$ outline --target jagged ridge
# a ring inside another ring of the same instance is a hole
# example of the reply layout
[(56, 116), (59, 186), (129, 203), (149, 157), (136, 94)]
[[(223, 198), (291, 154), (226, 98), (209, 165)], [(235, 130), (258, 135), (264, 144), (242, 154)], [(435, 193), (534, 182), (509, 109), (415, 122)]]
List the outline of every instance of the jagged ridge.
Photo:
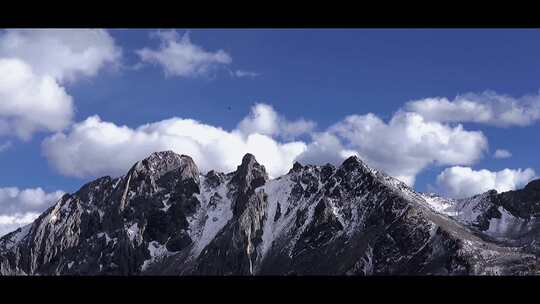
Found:
[(103, 177), (83, 186), (78, 192), (64, 196), (33, 223), (0, 238), (0, 274), (119, 274), (123, 275), (152, 274), (181, 275), (192, 274), (235, 275), (378, 274), (528, 274), (537, 272), (536, 255), (527, 253), (520, 248), (504, 246), (479, 233), (476, 229), (433, 209), (432, 198), (418, 194), (401, 182), (369, 167), (357, 157), (347, 158), (340, 167), (295, 164), (288, 174), (269, 181), (265, 168), (250, 154), (245, 155), (236, 171), (227, 174), (214, 171), (202, 175), (191, 157), (167, 151), (155, 153), (134, 165), (125, 176), (117, 178)]

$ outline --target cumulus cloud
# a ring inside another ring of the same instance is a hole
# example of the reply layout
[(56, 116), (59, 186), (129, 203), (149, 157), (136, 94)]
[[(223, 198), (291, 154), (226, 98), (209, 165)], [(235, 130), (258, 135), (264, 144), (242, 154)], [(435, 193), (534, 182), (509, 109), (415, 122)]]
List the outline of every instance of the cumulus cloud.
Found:
[(3, 215), (5, 214), (0, 215), (0, 237), (17, 229), (21, 227), (31, 223), (39, 217), (40, 213), (34, 212), (28, 212), (26, 213), (18, 213), (10, 215)]
[(7, 30), (0, 35), (0, 57), (9, 58), (17, 58), (29, 64), (38, 75), (48, 75), (60, 82), (72, 81), (81, 76), (95, 76), (105, 65), (117, 64), (121, 56), (121, 49), (116, 45), (112, 36), (106, 30), (80, 29), (39, 29), (33, 30), (25, 29), (23, 30)]
[(276, 112), (272, 106), (262, 103), (257, 103), (251, 110), (250, 114), (241, 121), (238, 126), (238, 130), (247, 135), (254, 133), (264, 134), (270, 136), (280, 136), (287, 139), (293, 138), (303, 134), (312, 132), (316, 125), (313, 121), (309, 121), (304, 119), (299, 119), (295, 121), (290, 121)]
[(501, 149), (497, 149), (494, 154), (493, 157), (499, 159), (508, 158), (512, 156), (511, 152), (507, 150)]
[(423, 169), (430, 165), (444, 165), (471, 164), (477, 161), (487, 148), (487, 139), (480, 131), (465, 131), (461, 125), (451, 126), (431, 121), (427, 121), (417, 113), (399, 112), (387, 123), (374, 114), (358, 115), (352, 115), (330, 127), (324, 136), (318, 135), (299, 159), (308, 159), (316, 163), (326, 162), (335, 162), (355, 152), (371, 166), (380, 169), (410, 185), (414, 185), (416, 175)]
[[(49, 162), (62, 174), (79, 177), (122, 174), (134, 163), (155, 151), (170, 149), (193, 157), (203, 171), (213, 169), (224, 171), (234, 170), (245, 153), (253, 153), (267, 168), (270, 175), (275, 177), (287, 172), (295, 160), (305, 163), (320, 164), (329, 163), (338, 164), (351, 155), (359, 156), (372, 166), (413, 185), (416, 175), (429, 165), (469, 165), (477, 161), (487, 149), (487, 140), (481, 132), (464, 130), (461, 125), (451, 126), (425, 120), (419, 114), (399, 112), (387, 123), (373, 114), (349, 116), (322, 132), (314, 132), (315, 124), (304, 120), (290, 121), (279, 115), (270, 105), (259, 103), (253, 106), (248, 116), (243, 119), (234, 130), (230, 131), (189, 119), (173, 118), (132, 128), (103, 121), (97, 116), (90, 117), (84, 121), (73, 125), (68, 132), (56, 134), (47, 138), (43, 143), (43, 151)], [(310, 134), (311, 141), (292, 141), (294, 137), (303, 134)]]
[(135, 162), (144, 158), (154, 151), (169, 150), (192, 156), (202, 171), (213, 169), (228, 172), (236, 169), (245, 153), (253, 153), (258, 161), (265, 165), (270, 176), (276, 176), (286, 173), (292, 165), (296, 157), (306, 149), (306, 144), (298, 141), (282, 143), (264, 133), (254, 131), (247, 133), (236, 130), (228, 131), (190, 119), (173, 118), (132, 128), (102, 121), (98, 116), (92, 116), (82, 122), (74, 124), (67, 133), (58, 133), (44, 140), (43, 151), (49, 162), (60, 172), (65, 175), (79, 177), (124, 174)]
[(480, 94), (470, 93), (458, 96), (452, 100), (437, 97), (408, 102), (405, 106), (406, 110), (418, 113), (428, 120), (443, 122), (470, 122), (486, 124), (500, 127), (521, 126), (528, 126), (540, 119), (540, 95), (528, 95), (518, 98), (489, 91)]
[(20, 189), (16, 187), (6, 187), (4, 188), (0, 188), (0, 236), (16, 229), (19, 227), (30, 223), (38, 217), (40, 213), (57, 201), (65, 192), (58, 191), (47, 193), (41, 188)]
[(524, 169), (506, 169), (494, 172), (485, 169), (479, 170), (474, 170), (469, 167), (456, 166), (443, 170), (437, 177), (437, 184), (440, 190), (443, 193), (451, 197), (460, 198), (468, 197), (477, 194), (482, 193), (489, 190), (494, 189), (500, 192), (508, 191), (520, 188), (525, 185), (530, 181), (535, 178), (536, 175), (534, 170), (530, 168)]
[(144, 48), (136, 51), (142, 62), (158, 65), (162, 67), (167, 76), (192, 77), (196, 77), (206, 75), (212, 70), (216, 69), (217, 67), (230, 64), (233, 60), (228, 53), (221, 49), (214, 52), (208, 51), (199, 46), (192, 43), (188, 31), (181, 36), (175, 31), (159, 31), (152, 34), (160, 40), (160, 46), (156, 49)]
[(35, 74), (31, 66), (18, 59), (0, 59), (0, 104), (0, 135), (7, 135), (14, 134), (23, 139), (29, 139), (34, 132), (39, 130), (58, 131), (67, 126), (71, 121), (73, 114), (73, 105), (72, 98), (65, 90), (52, 76)]
[(116, 62), (121, 54), (120, 48), (116, 47), (112, 38), (106, 31), (98, 30), (7, 30), (0, 33), (0, 136), (15, 136), (27, 141), (36, 131), (60, 131), (71, 123), (74, 113), (73, 98), (68, 94), (63, 86), (64, 82), (73, 81), (82, 76), (93, 76), (106, 65)]
[(351, 156), (359, 156), (357, 152), (353, 150), (346, 149), (343, 145), (338, 137), (328, 132), (323, 132), (319, 133), (312, 134), (312, 142), (308, 145), (306, 149), (302, 154), (298, 156), (297, 160), (302, 163), (307, 164), (319, 164), (330, 163), (335, 165), (339, 164), (345, 159)]

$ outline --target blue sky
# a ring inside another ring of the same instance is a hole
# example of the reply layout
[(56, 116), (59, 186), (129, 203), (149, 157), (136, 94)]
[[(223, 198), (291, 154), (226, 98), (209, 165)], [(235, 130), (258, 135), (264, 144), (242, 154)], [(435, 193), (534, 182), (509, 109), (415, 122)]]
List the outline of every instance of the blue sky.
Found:
[[(282, 122), (293, 123), (301, 119), (317, 125), (291, 137), (280, 131), (262, 131), (280, 143), (295, 141), (309, 144), (315, 142), (313, 134), (330, 133), (338, 137), (344, 150), (356, 151), (371, 164), (383, 166), (385, 171), (400, 172), (364, 142), (354, 142), (341, 131), (329, 130), (348, 116), (372, 113), (386, 123), (400, 111), (408, 112), (406, 102), (445, 97), (451, 103), (460, 103), (456, 96), (471, 93), (467, 101), (489, 107), (502, 99), (504, 110), (526, 104), (524, 113), (533, 117), (526, 123), (516, 122), (500, 125), (497, 117), (480, 120), (465, 118), (455, 121), (433, 120), (439, 127), (452, 129), (461, 124), (466, 132), (480, 132), (485, 139), (485, 148), (477, 149), (472, 146), (483, 141), (476, 138), (465, 148), (457, 148), (457, 153), (468, 151), (450, 162), (438, 156), (426, 156), (427, 165), (414, 165), (414, 188), (420, 191), (436, 190), (457, 196), (485, 190), (482, 186), (464, 190), (464, 185), (471, 182), (488, 184), (500, 190), (521, 186), (536, 175), (540, 167), (537, 151), (539, 114), (540, 32), (536, 30), (452, 30), (448, 29), (352, 30), (239, 30), (189, 30), (189, 45), (211, 57), (190, 63), (202, 65), (209, 70), (166, 74), (167, 65), (157, 59), (160, 47), (172, 41), (178, 43), (187, 31), (178, 29), (175, 35), (158, 35), (156, 30), (115, 30), (101, 31), (101, 40), (72, 41), (64, 36), (54, 42), (42, 38), (56, 33), (3, 32), (0, 37), (0, 58), (16, 58), (34, 69), (35, 76), (50, 75), (72, 100), (72, 118), (61, 127), (45, 127), (31, 133), (31, 137), (24, 139), (10, 131), (0, 132), (1, 163), (0, 187), (16, 187), (20, 190), (41, 187), (45, 193), (60, 190), (70, 192), (76, 191), (82, 184), (107, 171), (88, 169), (84, 176), (74, 176), (54, 160), (43, 146), (43, 141), (57, 133), (63, 133), (69, 138), (73, 127), (94, 115), (119, 127), (124, 125), (133, 130), (144, 124), (159, 122), (169, 118), (194, 119), (205, 125), (220, 127), (229, 132), (236, 130), (243, 119), (249, 119), (250, 112), (256, 103), (263, 103), (271, 108), (259, 108), (279, 116)], [(56, 73), (42, 61), (62, 60), (46, 52), (56, 52), (57, 48), (39, 48), (39, 42), (73, 49), (73, 66)], [(94, 42), (103, 50), (87, 69), (84, 61), (89, 59), (76, 54), (78, 49), (91, 48)], [(298, 159), (324, 161), (337, 158), (323, 153), (314, 153)], [(13, 35), (27, 42), (15, 47), (7, 46), (8, 35)], [(520, 168), (534, 170), (525, 174), (494, 174), (504, 169), (515, 170)], [(3, 114), (0, 105), (0, 121), (22, 115), (9, 110)], [(496, 149), (509, 150), (511, 157), (493, 158)], [(240, 70), (255, 74), (242, 77), (231, 75)], [(152, 52), (145, 61), (139, 51), (145, 48)], [(471, 172), (451, 171), (450, 167), (468, 167)], [(289, 156), (274, 171), (279, 172), (288, 165)], [(100, 162), (90, 156), (73, 162)], [(447, 175), (437, 183), (437, 176), (448, 168)], [(382, 144), (382, 149), (393, 146), (390, 139)], [(485, 91), (493, 91), (496, 97), (485, 97)], [(251, 118), (251, 126), (257, 125), (255, 113)], [(9, 98), (11, 93), (1, 92), (2, 98)], [(139, 153), (124, 161), (130, 164)], [(75, 139), (58, 144), (73, 145)], [(54, 151), (56, 157), (63, 157), (62, 151)], [(228, 168), (230, 160), (224, 160), (223, 168)], [(73, 71), (74, 78), (69, 80), (69, 71)], [(179, 58), (168, 58), (170, 64)], [(121, 167), (110, 174), (122, 172)], [(366, 138), (380, 138), (368, 134)], [(223, 57), (215, 55), (221, 50)], [(444, 117), (444, 109), (438, 111)]]

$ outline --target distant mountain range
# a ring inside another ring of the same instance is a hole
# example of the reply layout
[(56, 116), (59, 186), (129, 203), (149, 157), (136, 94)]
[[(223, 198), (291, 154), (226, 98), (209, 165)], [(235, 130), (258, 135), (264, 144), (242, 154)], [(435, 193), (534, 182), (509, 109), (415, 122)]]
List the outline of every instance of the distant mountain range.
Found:
[(526, 275), (539, 274), (540, 206), (540, 180), (532, 181), (522, 190), (499, 193), (493, 190), (467, 199), (456, 200), (416, 192), (400, 181), (369, 167), (357, 157), (349, 157), (338, 167), (329, 164), (322, 166), (295, 164), (288, 174), (270, 180), (264, 168), (251, 154), (246, 154), (235, 172), (225, 173), (211, 171), (202, 175), (193, 160), (188, 156), (166, 151), (155, 153), (134, 165), (125, 176), (117, 178), (103, 177), (89, 183), (73, 194), (66, 194), (32, 223), (0, 238), (0, 274), (5, 275)]

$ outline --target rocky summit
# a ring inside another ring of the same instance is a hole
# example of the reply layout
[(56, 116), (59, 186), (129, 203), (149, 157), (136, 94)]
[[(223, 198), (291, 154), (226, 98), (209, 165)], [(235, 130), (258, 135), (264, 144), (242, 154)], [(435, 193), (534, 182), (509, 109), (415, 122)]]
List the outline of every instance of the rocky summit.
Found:
[(102, 177), (85, 185), (77, 192), (65, 195), (31, 224), (3, 236), (0, 240), (0, 274), (5, 275), (378, 275), (527, 275), (539, 273), (538, 254), (540, 195), (539, 181), (533, 181), (522, 190), (499, 193), (492, 191), (465, 200), (452, 200), (432, 194), (417, 193), (400, 181), (369, 167), (357, 157), (349, 157), (338, 167), (329, 164), (322, 166), (295, 163), (287, 175), (270, 180), (264, 166), (258, 163), (253, 155), (247, 154), (234, 172), (224, 173), (213, 171), (202, 174), (191, 157), (167, 151), (154, 153), (136, 164), (121, 178)]

